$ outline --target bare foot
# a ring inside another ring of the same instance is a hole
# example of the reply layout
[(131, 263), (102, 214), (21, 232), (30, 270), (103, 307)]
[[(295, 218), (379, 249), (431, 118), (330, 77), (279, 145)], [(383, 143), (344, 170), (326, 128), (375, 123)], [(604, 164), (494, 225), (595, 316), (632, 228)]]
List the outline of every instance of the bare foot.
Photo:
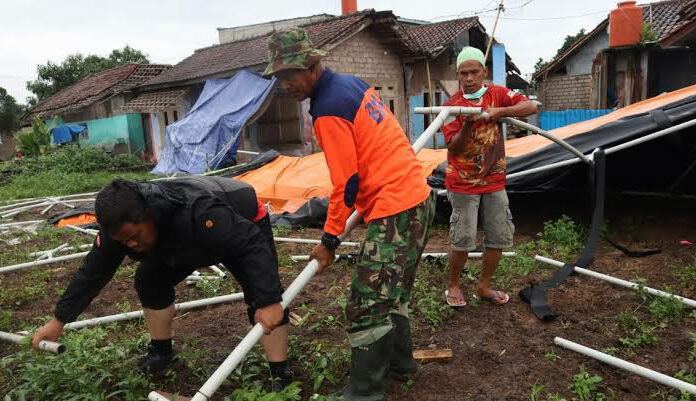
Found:
[(457, 286), (452, 287), (445, 291), (446, 299), (447, 304), (454, 307), (459, 307), (466, 306), (466, 299), (461, 289)]
[(489, 288), (484, 289), (480, 288), (477, 290), (477, 294), (481, 299), (486, 300), (498, 305), (503, 305), (509, 302), (510, 296), (504, 292), (496, 290), (492, 290)]

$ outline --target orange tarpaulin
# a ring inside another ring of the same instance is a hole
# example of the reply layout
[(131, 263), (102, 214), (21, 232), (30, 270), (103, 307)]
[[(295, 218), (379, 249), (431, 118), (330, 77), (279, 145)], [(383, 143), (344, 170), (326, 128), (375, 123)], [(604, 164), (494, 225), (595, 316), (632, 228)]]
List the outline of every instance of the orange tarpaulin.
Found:
[(55, 226), (62, 227), (66, 227), (70, 225), (78, 226), (91, 224), (96, 223), (96, 215), (85, 213), (87, 214), (82, 214), (61, 219)]
[[(272, 213), (294, 212), (310, 199), (314, 197), (328, 197), (332, 188), (330, 177), (323, 153), (318, 153), (303, 157), (280, 156), (272, 162), (260, 168), (235, 177), (248, 183), (254, 187), (260, 199), (265, 203), (270, 202)], [(439, 150), (423, 149), (417, 156), (423, 167), (423, 177), (429, 176), (436, 167), (446, 159), (446, 150)]]

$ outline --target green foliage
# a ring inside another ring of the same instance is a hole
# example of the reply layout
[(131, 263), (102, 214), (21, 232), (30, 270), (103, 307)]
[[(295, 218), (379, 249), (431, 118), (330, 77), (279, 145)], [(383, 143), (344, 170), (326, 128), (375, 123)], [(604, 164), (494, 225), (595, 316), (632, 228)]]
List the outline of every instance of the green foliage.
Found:
[(12, 322), (12, 312), (8, 310), (0, 310), (0, 331), (8, 331), (10, 330), (10, 326)]
[[(683, 370), (674, 375), (675, 378), (686, 382), (691, 384), (696, 385), (696, 371), (693, 370), (689, 372)], [(691, 394), (684, 391), (681, 391), (678, 398), (674, 396), (669, 396), (669, 401), (696, 401), (696, 395)]]
[(291, 226), (287, 225), (283, 225), (277, 224), (279, 225), (273, 225), (272, 230), (274, 237), (281, 237), (285, 236), (292, 231), (292, 230)]
[(106, 57), (94, 55), (83, 56), (79, 53), (70, 55), (59, 64), (49, 61), (44, 65), (37, 65), (37, 79), (26, 83), (26, 88), (34, 94), (35, 98), (28, 99), (30, 104), (34, 104), (47, 98), (67, 87), (92, 74), (128, 63), (138, 63), (145, 64), (149, 63), (147, 55), (126, 45), (123, 49), (115, 49)]
[(560, 360), (561, 358), (554, 350), (548, 352), (544, 354), (545, 359), (546, 359), (553, 362)]
[(4, 88), (0, 87), (0, 133), (8, 133), (16, 131), (19, 127), (19, 120), (24, 112), (25, 111), (23, 106), (16, 103), (16, 100), (10, 95), (7, 92)]
[(656, 42), (659, 38), (659, 34), (653, 29), (651, 23), (642, 23), (641, 25), (640, 40), (640, 44), (644, 44)]
[(17, 151), (21, 152), (24, 156), (35, 157), (46, 154), (50, 147), (50, 134), (45, 124), (40, 118), (36, 117), (33, 122), (31, 131), (20, 132), (15, 135), (15, 139), (17, 140)]
[(260, 387), (252, 387), (246, 386), (240, 389), (235, 389), (232, 394), (224, 399), (226, 401), (299, 401), (302, 399), (300, 394), (301, 390), (298, 383), (292, 383), (281, 392), (277, 393), (273, 392), (267, 393)]
[[(639, 283), (638, 293), (644, 302), (649, 302), (648, 309), (649, 312), (652, 317), (660, 321), (674, 323), (681, 321), (684, 313), (684, 304), (675, 297), (666, 297), (652, 296), (646, 292), (643, 284)], [(670, 289), (666, 289), (665, 292), (671, 293)]]
[(423, 260), (422, 266), (416, 277), (412, 293), (412, 302), (415, 302), (414, 311), (417, 315), (425, 319), (428, 324), (433, 327), (438, 327), (448, 320), (454, 315), (454, 311), (443, 299), (444, 295), (442, 290), (443, 286), (441, 282), (442, 273), (434, 267), (432, 263)]
[(554, 56), (551, 61), (545, 61), (541, 58), (539, 58), (534, 67), (534, 75), (543, 68), (550, 62), (554, 60), (562, 54), (579, 40), (585, 36), (586, 32), (584, 28), (578, 32), (574, 35), (567, 35), (564, 39), (563, 43)]
[(533, 384), (530, 391), (529, 401), (542, 401), (542, 393), (546, 386), (544, 385), (543, 385)]
[(598, 384), (604, 379), (600, 376), (596, 375), (591, 375), (586, 371), (584, 366), (580, 366), (580, 372), (573, 376), (572, 382), (568, 386), (569, 390), (578, 397), (579, 401), (602, 401), (607, 400), (607, 397), (599, 391)]
[(334, 386), (340, 383), (344, 378), (346, 371), (346, 366), (350, 366), (350, 355), (346, 347), (340, 346), (332, 346), (317, 340), (311, 341), (300, 342), (296, 336), (290, 336), (290, 351), (289, 359), (296, 360), (299, 368), (308, 373), (312, 382), (312, 387), (314, 391), (318, 391), (327, 383)]
[(642, 321), (633, 313), (623, 311), (617, 316), (617, 320), (622, 330), (629, 335), (619, 338), (619, 343), (623, 349), (627, 351), (631, 356), (637, 348), (655, 345), (658, 341), (658, 337), (654, 334), (657, 328), (657, 326)]
[(677, 271), (677, 274), (680, 278), (684, 287), (692, 290), (696, 290), (696, 256), (690, 264), (682, 266), (676, 266), (674, 267)]
[(692, 344), (691, 349), (688, 356), (688, 359), (693, 362), (696, 362), (696, 333), (691, 333)]
[(566, 401), (566, 399), (561, 397), (558, 393), (548, 394), (546, 401)]
[(92, 400), (97, 401), (113, 399), (128, 401), (140, 400), (153, 387), (146, 377), (138, 373), (134, 365), (133, 355), (141, 351), (146, 340), (146, 335), (136, 339), (115, 342), (107, 340), (106, 328), (97, 328), (68, 332), (62, 337), (62, 341), (68, 348), (67, 352), (59, 356), (46, 353), (37, 353), (32, 350), (23, 350), (0, 360), (0, 370), (12, 380), (15, 384), (5, 396), (5, 400), (48, 400), (57, 401)]
[(583, 247), (583, 238), (584, 236), (582, 228), (566, 215), (562, 215), (558, 220), (545, 222), (543, 226), (543, 231), (537, 235), (540, 237), (537, 243), (538, 248), (560, 260), (567, 260), (581, 251)]
[(7, 200), (40, 196), (56, 195), (97, 190), (112, 180), (117, 177), (136, 180), (147, 179), (153, 177), (144, 171), (150, 167), (131, 154), (110, 154), (99, 148), (79, 148), (74, 145), (66, 145), (50, 151), (37, 157), (27, 157), (22, 160), (6, 163), (0, 171), (0, 200)]

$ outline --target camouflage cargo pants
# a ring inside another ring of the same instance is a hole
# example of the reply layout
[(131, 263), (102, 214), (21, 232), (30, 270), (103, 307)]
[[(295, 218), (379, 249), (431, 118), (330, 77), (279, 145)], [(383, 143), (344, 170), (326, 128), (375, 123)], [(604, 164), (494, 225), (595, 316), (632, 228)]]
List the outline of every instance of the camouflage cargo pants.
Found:
[(429, 231), (435, 212), (435, 194), (433, 193), (424, 202), (404, 212), (369, 222), (363, 246), (353, 278), (346, 312), (349, 322), (348, 334), (353, 347), (373, 343), (393, 328), (389, 315), (395, 313), (408, 317), (408, 306), (420, 257), (427, 242)]

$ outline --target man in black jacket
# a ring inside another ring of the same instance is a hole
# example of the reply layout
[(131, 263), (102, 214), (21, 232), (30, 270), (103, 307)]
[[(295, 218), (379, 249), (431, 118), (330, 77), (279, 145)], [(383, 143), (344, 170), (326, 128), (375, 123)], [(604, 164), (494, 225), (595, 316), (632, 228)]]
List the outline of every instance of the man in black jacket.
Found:
[(251, 323), (258, 322), (263, 326), (265, 334), (261, 341), (269, 360), (274, 390), (279, 390), (292, 381), (292, 375), (286, 363), (288, 315), (280, 305), (283, 290), (279, 278), (276, 252), (268, 214), (251, 186), (233, 179), (217, 177), (188, 177), (166, 181), (138, 183), (117, 179), (100, 191), (96, 199), (95, 208), (100, 231), (82, 266), (74, 275), (57, 305), (54, 318), (37, 331), (32, 343), (36, 348), (41, 340), (56, 340), (62, 333), (64, 325), (77, 319), (113, 276), (126, 255), (140, 263), (135, 275), (135, 287), (144, 311), (151, 342), (140, 366), (145, 373), (163, 372), (175, 359), (172, 346), (175, 286), (198, 268), (222, 262), (241, 284)]

